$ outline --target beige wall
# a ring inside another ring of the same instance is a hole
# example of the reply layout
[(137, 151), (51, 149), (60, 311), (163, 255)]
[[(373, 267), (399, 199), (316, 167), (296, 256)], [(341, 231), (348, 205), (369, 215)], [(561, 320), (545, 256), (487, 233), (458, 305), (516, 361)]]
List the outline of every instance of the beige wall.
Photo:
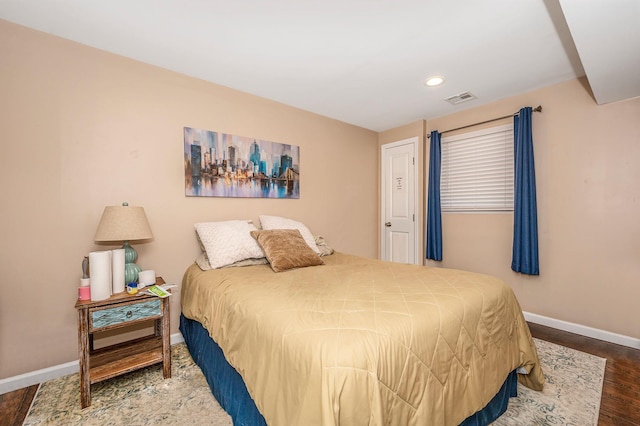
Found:
[[(427, 121), (428, 131), (436, 129), (441, 131), (513, 113), (522, 107), (542, 105), (544, 111), (533, 115), (533, 132), (536, 167), (539, 234), (540, 276), (532, 277), (511, 272), (512, 214), (443, 214), (443, 266), (477, 271), (502, 277), (513, 287), (524, 311), (640, 339), (638, 308), (640, 299), (640, 98), (604, 105), (595, 105), (585, 80), (574, 80), (474, 109)], [(506, 124), (511, 120), (494, 124)]]
[[(95, 246), (92, 239), (104, 207), (124, 202), (145, 207), (155, 238), (151, 243), (137, 245), (140, 267), (155, 270), (170, 283), (180, 284), (183, 272), (198, 253), (193, 226), (194, 222), (247, 218), (256, 220), (259, 214), (281, 215), (303, 221), (316, 234), (323, 235), (334, 249), (376, 258), (378, 195), (376, 184), (379, 147), (376, 133), (260, 98), (194, 79), (0, 21), (0, 192), (2, 199), (0, 210), (0, 266), (2, 286), (0, 297), (0, 379), (78, 359), (75, 303), (83, 256), (94, 249), (108, 249), (116, 246)], [(183, 156), (183, 126), (207, 129), (301, 146), (301, 197), (297, 200), (276, 200), (184, 197)], [(179, 288), (172, 300), (172, 332), (178, 332)]]

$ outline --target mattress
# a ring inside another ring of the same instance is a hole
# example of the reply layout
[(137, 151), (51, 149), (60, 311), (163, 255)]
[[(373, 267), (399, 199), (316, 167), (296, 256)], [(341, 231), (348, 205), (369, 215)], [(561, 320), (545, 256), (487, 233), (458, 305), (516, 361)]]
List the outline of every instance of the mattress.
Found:
[(515, 296), (509, 287), (497, 278), (468, 272), (386, 262), (337, 253), (324, 258), (326, 264), (276, 274), (266, 265), (203, 271), (194, 264), (185, 271), (181, 295), (183, 315), (200, 323), (219, 346), (225, 358), (239, 374), (256, 406), (269, 425), (394, 424), (430, 424), (457, 425), (487, 405), (498, 393), (512, 371), (517, 369), (529, 373), (517, 376), (523, 384), (541, 390), (544, 381), (533, 341)]

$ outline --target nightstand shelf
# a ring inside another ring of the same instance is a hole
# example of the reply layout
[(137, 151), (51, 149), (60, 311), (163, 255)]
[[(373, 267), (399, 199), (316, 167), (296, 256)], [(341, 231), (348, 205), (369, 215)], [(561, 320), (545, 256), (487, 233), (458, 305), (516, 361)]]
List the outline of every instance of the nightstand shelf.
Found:
[(124, 343), (96, 350), (91, 354), (90, 363), (90, 384), (96, 383), (142, 368), (158, 363), (163, 362), (162, 337), (150, 336)]
[[(78, 345), (80, 369), (80, 391), (82, 409), (91, 404), (91, 384), (96, 383), (152, 365), (162, 362), (164, 378), (171, 378), (169, 297), (161, 299), (151, 295), (130, 295), (123, 291), (103, 301), (78, 300), (75, 306), (78, 316)], [(121, 328), (144, 322), (154, 322), (154, 334), (98, 349), (93, 348), (94, 333)], [(161, 285), (166, 282), (158, 276), (156, 284)]]

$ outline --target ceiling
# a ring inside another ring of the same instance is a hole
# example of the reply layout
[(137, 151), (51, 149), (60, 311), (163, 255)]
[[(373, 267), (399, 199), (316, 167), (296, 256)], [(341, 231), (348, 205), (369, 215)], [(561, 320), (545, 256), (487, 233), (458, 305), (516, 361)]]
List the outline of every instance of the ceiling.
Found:
[[(636, 0), (285, 0), (91, 0), (0, 0), (0, 18), (103, 50), (276, 101), (379, 132), (421, 119), (438, 117), (585, 75), (599, 104), (640, 96), (640, 1)], [(478, 98), (454, 106), (443, 99), (468, 91)], [(423, 80), (432, 75), (444, 75), (447, 81), (439, 87), (426, 87)]]

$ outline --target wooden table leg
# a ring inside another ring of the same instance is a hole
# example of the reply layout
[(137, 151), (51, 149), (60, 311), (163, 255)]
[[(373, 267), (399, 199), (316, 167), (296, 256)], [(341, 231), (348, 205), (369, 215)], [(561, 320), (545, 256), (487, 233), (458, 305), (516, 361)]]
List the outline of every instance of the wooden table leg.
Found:
[(88, 309), (78, 309), (78, 346), (80, 375), (80, 391), (81, 407), (84, 408), (88, 407), (91, 403), (90, 374), (90, 361), (89, 357), (90, 349), (88, 327)]
[(163, 370), (163, 374), (164, 378), (171, 378), (171, 357), (170, 334), (170, 297), (165, 297), (163, 300), (163, 309), (162, 324), (161, 326), (162, 330)]

